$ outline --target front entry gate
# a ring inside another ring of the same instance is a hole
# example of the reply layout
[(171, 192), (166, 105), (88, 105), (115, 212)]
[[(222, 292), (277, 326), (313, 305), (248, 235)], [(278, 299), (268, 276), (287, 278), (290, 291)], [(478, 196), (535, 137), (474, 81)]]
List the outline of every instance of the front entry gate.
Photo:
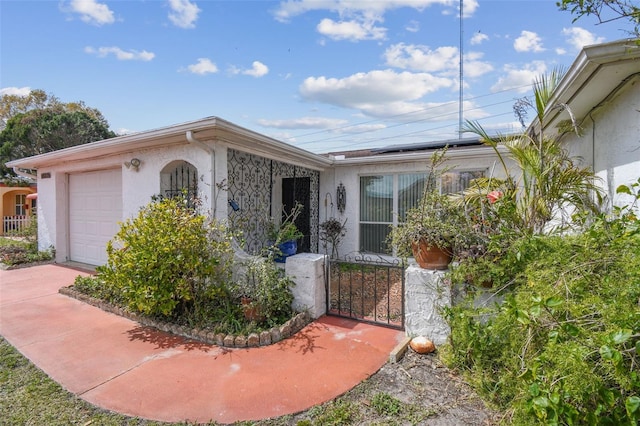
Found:
[(404, 330), (404, 274), (405, 268), (403, 264), (394, 262), (388, 262), (383, 259), (374, 259), (361, 255), (357, 255), (343, 260), (332, 260), (328, 261), (326, 277), (327, 299), (327, 315), (344, 317), (400, 330)]

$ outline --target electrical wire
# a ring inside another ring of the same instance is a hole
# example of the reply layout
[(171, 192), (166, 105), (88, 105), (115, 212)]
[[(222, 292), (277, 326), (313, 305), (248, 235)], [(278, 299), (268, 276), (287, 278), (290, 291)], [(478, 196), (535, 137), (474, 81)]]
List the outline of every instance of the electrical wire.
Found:
[[(453, 104), (457, 104), (459, 101), (451, 101), (437, 105), (419, 109), (379, 119), (374, 119), (351, 124), (324, 129), (306, 133), (288, 138), (284, 139), (297, 145), (304, 145), (333, 139), (335, 138), (328, 138), (305, 142), (294, 142), (291, 140), (319, 134), (331, 133), (351, 128), (353, 128), (369, 124), (382, 123), (390, 121), (395, 121), (394, 119), (416, 114), (427, 112), (431, 110), (439, 109)], [(465, 101), (472, 101), (513, 91), (519, 91), (525, 87), (532, 88), (534, 84), (527, 84), (497, 91), (489, 94), (485, 94), (467, 98)], [(402, 122), (392, 126), (388, 126), (383, 129), (369, 129), (358, 132), (351, 133), (351, 135), (356, 135), (376, 131), (384, 130), (395, 127), (411, 124), (422, 121), (429, 121), (438, 118), (442, 116), (437, 116), (413, 121)], [(513, 102), (513, 98), (509, 100), (487, 105), (482, 105), (472, 109), (464, 110), (468, 111), (490, 107), (504, 103)], [(452, 115), (457, 113), (452, 112), (445, 115)]]

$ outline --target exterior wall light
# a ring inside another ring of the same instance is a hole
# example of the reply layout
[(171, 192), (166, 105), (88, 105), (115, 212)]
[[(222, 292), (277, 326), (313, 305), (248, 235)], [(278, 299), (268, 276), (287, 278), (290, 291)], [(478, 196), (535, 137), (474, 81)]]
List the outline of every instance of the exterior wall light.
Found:
[(131, 160), (124, 163), (124, 164), (128, 169), (131, 168), (135, 171), (137, 172), (138, 171), (142, 161), (137, 158), (132, 158)]

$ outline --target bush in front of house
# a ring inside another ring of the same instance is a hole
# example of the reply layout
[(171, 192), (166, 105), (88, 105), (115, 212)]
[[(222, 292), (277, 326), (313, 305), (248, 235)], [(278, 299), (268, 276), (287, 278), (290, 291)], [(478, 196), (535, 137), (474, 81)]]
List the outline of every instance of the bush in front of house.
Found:
[(200, 213), (183, 197), (156, 199), (141, 209), (137, 216), (126, 221), (114, 238), (107, 245), (108, 263), (97, 269), (99, 278), (111, 288), (106, 294), (118, 294), (124, 304), (134, 312), (166, 317), (177, 316), (193, 317), (209, 309), (227, 295), (227, 285), (231, 279), (231, 265), (233, 260), (232, 237), (224, 225)]
[[(459, 304), (446, 311), (452, 330), (450, 345), (442, 349), (447, 364), (463, 372), (475, 389), (506, 412), (505, 422), (516, 424), (610, 424), (631, 425), (640, 422), (640, 239), (640, 223), (632, 208), (620, 208), (613, 219), (600, 215), (584, 232), (570, 236), (534, 236), (519, 245), (522, 256), (528, 260), (514, 290), (507, 295), (503, 303), (481, 308), (475, 307), (471, 302)], [(636, 202), (640, 197), (640, 182), (621, 191), (635, 195)]]

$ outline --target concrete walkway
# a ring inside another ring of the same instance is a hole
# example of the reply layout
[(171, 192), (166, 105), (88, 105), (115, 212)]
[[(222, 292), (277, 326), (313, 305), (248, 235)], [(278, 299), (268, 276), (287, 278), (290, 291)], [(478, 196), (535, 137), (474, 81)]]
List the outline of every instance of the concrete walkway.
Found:
[(62, 386), (89, 402), (106, 409), (151, 420), (231, 423), (236, 421), (265, 419), (299, 412), (337, 397), (374, 373), (387, 361), (391, 351), (405, 337), (402, 332), (331, 317), (322, 317), (292, 337), (270, 346), (250, 349), (227, 349), (198, 342), (155, 330), (59, 294), (58, 288), (72, 284), (79, 271), (57, 265), (44, 265), (0, 272), (0, 335)]

